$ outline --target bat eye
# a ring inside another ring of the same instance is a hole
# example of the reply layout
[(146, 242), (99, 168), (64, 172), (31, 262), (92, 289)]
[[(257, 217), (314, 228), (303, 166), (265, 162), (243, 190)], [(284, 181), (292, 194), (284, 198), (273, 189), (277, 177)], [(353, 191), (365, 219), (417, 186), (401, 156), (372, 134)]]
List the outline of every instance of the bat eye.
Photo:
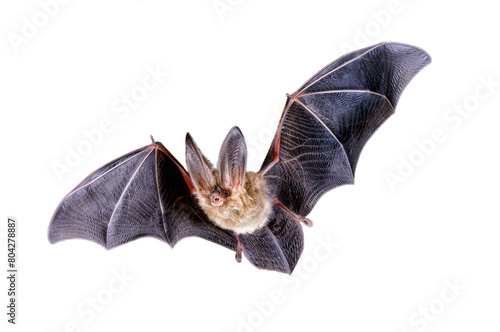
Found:
[(224, 193), (226, 197), (229, 196), (229, 192), (227, 191), (224, 192)]

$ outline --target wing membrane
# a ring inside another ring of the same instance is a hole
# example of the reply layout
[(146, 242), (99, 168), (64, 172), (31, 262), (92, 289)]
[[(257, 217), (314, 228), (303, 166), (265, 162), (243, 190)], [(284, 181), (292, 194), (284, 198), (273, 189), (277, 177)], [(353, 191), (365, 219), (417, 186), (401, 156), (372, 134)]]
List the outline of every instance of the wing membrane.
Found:
[(273, 215), (269, 223), (264, 227), (251, 234), (239, 235), (244, 249), (245, 256), (255, 267), (287, 273), (292, 272), (302, 252), (304, 242), (303, 233), (301, 225), (289, 215), (276, 206), (273, 210)]

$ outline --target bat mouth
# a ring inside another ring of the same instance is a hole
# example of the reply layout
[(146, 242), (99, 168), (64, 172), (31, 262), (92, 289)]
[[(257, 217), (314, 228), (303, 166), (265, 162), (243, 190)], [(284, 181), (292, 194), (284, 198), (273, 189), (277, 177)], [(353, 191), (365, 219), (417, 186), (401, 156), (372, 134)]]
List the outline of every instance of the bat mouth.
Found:
[(220, 197), (214, 196), (211, 197), (211, 202), (212, 206), (220, 206), (223, 204), (223, 200)]

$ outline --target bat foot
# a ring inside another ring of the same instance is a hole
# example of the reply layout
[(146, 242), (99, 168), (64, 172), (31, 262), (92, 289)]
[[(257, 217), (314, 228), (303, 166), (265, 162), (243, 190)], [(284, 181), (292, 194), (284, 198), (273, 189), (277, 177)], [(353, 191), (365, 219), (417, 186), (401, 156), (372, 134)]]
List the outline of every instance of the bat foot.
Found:
[(237, 245), (235, 258), (238, 263), (240, 263), (242, 259), (243, 246), (242, 245), (238, 234), (236, 234), (237, 241)]
[(242, 250), (241, 248), (237, 248), (237, 250), (235, 256), (236, 261), (239, 263), (242, 261)]
[(305, 224), (308, 227), (312, 227), (313, 225), (313, 221), (307, 218), (301, 218), (301, 222)]
[(305, 224), (306, 226), (311, 227), (313, 226), (313, 224), (312, 220), (309, 219), (301, 216), (297, 214), (288, 208), (276, 197), (272, 200), (272, 204), (275, 205), (277, 205), (292, 216), (297, 220)]

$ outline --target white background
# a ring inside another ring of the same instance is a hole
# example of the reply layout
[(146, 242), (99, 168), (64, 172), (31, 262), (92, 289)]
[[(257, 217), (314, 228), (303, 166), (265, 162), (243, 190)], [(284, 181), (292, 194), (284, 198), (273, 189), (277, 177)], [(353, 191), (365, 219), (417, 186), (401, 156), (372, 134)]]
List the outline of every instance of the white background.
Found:
[[(499, 162), (498, 137), (500, 80), (498, 30), (498, 11), (487, 1), (476, 0), (465, 5), (433, 1), (275, 1), (233, 0), (211, 1), (69, 1), (64, 4), (45, 0), (4, 2), (0, 6), (1, 38), (0, 87), (2, 172), (0, 252), (2, 271), (6, 271), (6, 217), (15, 217), (19, 224), (18, 326), (6, 323), (7, 280), (0, 282), (1, 329), (11, 331), (102, 331), (137, 330), (205, 331), (492, 331), (500, 329), (500, 229), (498, 213)], [(346, 47), (360, 48), (382, 41), (397, 41), (416, 45), (428, 51), (434, 60), (410, 84), (402, 96), (397, 111), (368, 143), (358, 163), (356, 185), (338, 188), (324, 196), (310, 215), (315, 227), (305, 230), (305, 249), (293, 276), (255, 269), (247, 260), (237, 265), (232, 251), (196, 238), (183, 239), (173, 251), (165, 243), (148, 237), (108, 251), (89, 241), (75, 240), (50, 245), (46, 233), (51, 216), (62, 197), (90, 172), (128, 151), (149, 144), (151, 133), (184, 163), (184, 136), (189, 130), (209, 159), (215, 160), (223, 138), (232, 125), (240, 126), (254, 155), (250, 157), (249, 168), (257, 171), (268, 148), (285, 98), (327, 63), (347, 52)], [(148, 74), (147, 67), (169, 73), (135, 108), (117, 110), (121, 96), (136, 91)], [(67, 165), (68, 152), (86, 144), (87, 154)], [(112, 123), (107, 133), (95, 134), (102, 120)], [(428, 143), (436, 129), (444, 137), (438, 142)], [(68, 167), (62, 175), (53, 169), (59, 163)], [(94, 132), (94, 142), (90, 146), (84, 132)], [(401, 176), (391, 187), (386, 176)], [(428, 142), (424, 153), (416, 142)], [(29, 22), (39, 25), (30, 35)], [(115, 274), (125, 274), (127, 280), (120, 282)], [(321, 244), (334, 242), (328, 252)], [(42, 13), (47, 2), (51, 16)], [(413, 166), (400, 166), (411, 158)], [(96, 298), (95, 310), (89, 303)]]

